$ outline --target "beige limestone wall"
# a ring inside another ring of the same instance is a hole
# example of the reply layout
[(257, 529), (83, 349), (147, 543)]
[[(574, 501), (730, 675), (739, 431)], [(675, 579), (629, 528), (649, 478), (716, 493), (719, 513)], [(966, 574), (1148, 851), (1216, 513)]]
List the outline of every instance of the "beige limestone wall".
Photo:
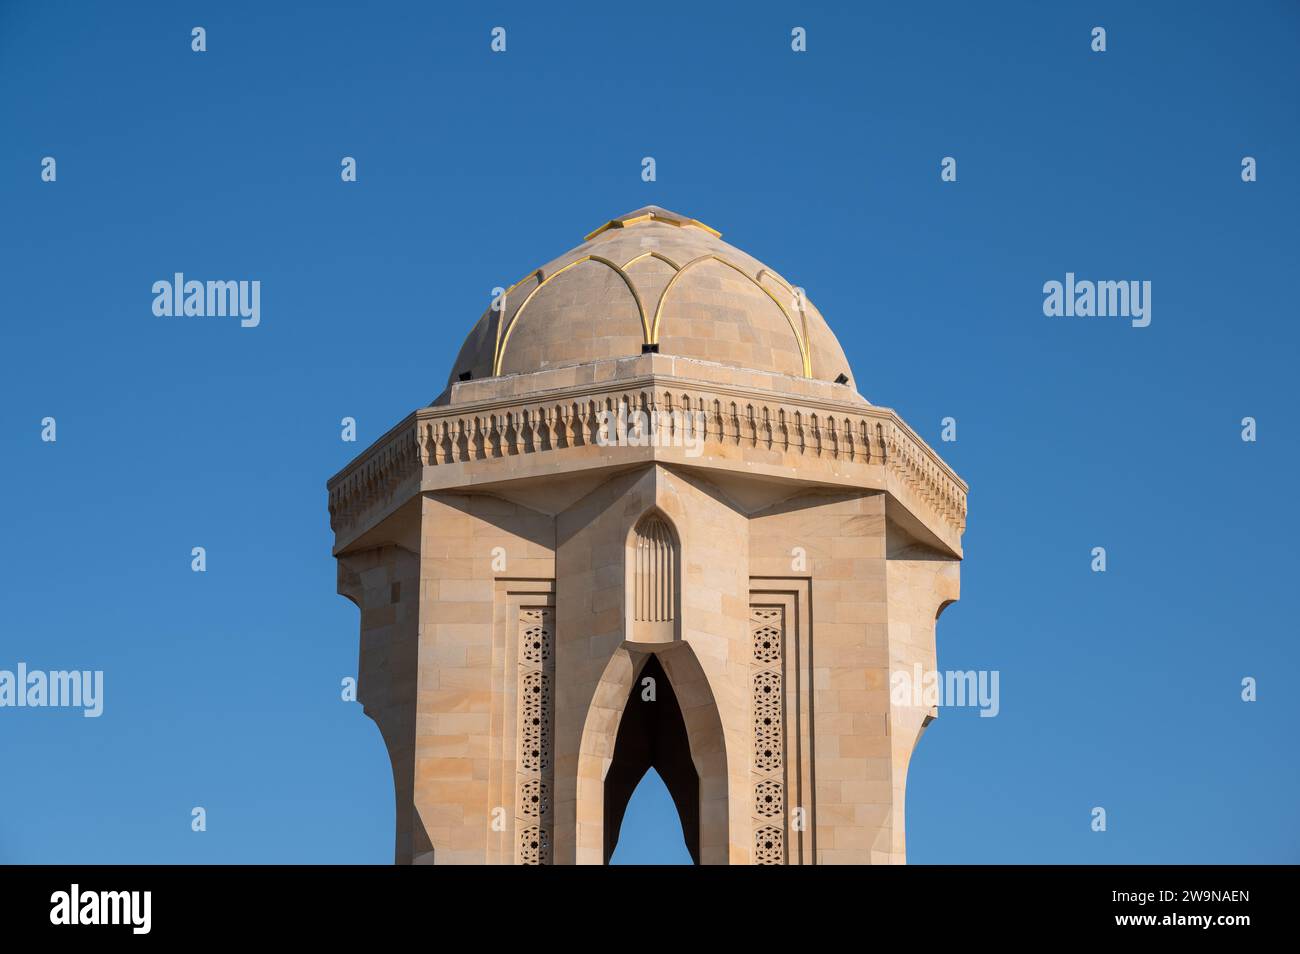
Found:
[(374, 720), (384, 740), (393, 770), (396, 806), (395, 863), (411, 863), (417, 855), (427, 850), (427, 842), (413, 811), (419, 607), (418, 602), (420, 564), (417, 554), (399, 546), (389, 545), (338, 558), (338, 590), (361, 610), (357, 695), (366, 715)]
[[(910, 543), (908, 536), (890, 525), (890, 556), (887, 564), (890, 673), (906, 673), (910, 680), (918, 665), (923, 674), (937, 669), (936, 638), (936, 619), (942, 608), (959, 597), (959, 562)], [(906, 862), (905, 819), (907, 773), (912, 755), (928, 722), (939, 714), (937, 710), (923, 705), (901, 704), (891, 699), (889, 709), (891, 730), (890, 743), (892, 803), (888, 844), (873, 852), (873, 861), (901, 864)]]
[(799, 495), (754, 514), (751, 525), (751, 570), (756, 577), (809, 577), (812, 592), (813, 764), (815, 779), (814, 833), (817, 863), (871, 863), (883, 860), (881, 851), (887, 851), (892, 803), (890, 741), (887, 734), (889, 639), (887, 618), (884, 496), (880, 494), (841, 494), (809, 493)]
[[(674, 666), (678, 659), (671, 654), (661, 657), (683, 709), (693, 753), (721, 745), (725, 747), (726, 780), (701, 772), (702, 863), (749, 864), (753, 847), (751, 792), (752, 735), (751, 712), (751, 640), (749, 620), (749, 520), (712, 484), (703, 478), (656, 466), (657, 505), (676, 526), (682, 544), (682, 639), (699, 665), (696, 671)], [(725, 830), (719, 815), (725, 808)]]
[[(787, 663), (787, 808), (805, 808), (811, 831), (786, 842), (789, 863), (900, 863), (906, 859), (903, 826), (908, 763), (929, 710), (893, 705), (888, 692), (891, 670), (934, 669), (934, 614), (957, 595), (958, 562), (928, 551), (887, 519), (883, 492), (815, 489), (754, 509), (762, 490), (722, 489), (699, 473), (651, 463), (614, 475), (555, 516), (488, 494), (424, 494), (420, 501), (418, 550), (386, 545), (340, 557), (340, 589), (362, 608), (361, 700), (382, 731), (393, 763), (398, 803), (397, 861), (449, 863), (515, 863), (516, 638), (520, 606), (553, 605), (555, 624), (553, 863), (600, 863), (603, 859), (603, 783), (626, 697), (647, 652), (658, 652), (679, 698), (701, 782), (702, 861), (752, 864), (754, 843), (751, 602), (785, 606), (788, 652), (808, 657)], [(625, 585), (633, 527), (652, 509), (672, 525), (681, 547), (680, 643), (631, 644)], [(806, 666), (807, 690), (797, 703), (800, 666)], [(494, 809), (501, 809), (505, 827), (492, 827)]]
[(563, 675), (556, 701), (556, 862), (600, 863), (603, 859), (603, 776), (613, 752), (620, 711), (635, 673), (635, 661), (620, 651), (629, 632), (624, 588), (631, 532), (641, 517), (653, 508), (673, 525), (681, 545), (681, 634), (691, 658), (664, 644), (645, 644), (642, 651), (665, 651), (661, 659), (678, 695), (701, 780), (702, 861), (746, 863), (749, 850), (747, 802), (726, 796), (728, 791), (746, 792), (749, 753), (747, 524), (745, 518), (708, 484), (655, 465), (617, 477), (585, 497), (557, 518), (557, 665)]
[[(632, 661), (624, 657), (615, 663), (622, 671), (607, 673), (624, 638), (624, 588), (626, 540), (631, 526), (653, 502), (652, 485), (641, 472), (617, 475), (556, 517), (557, 551), (556, 642), (557, 670), (564, 674), (556, 692), (555, 737), (556, 786), (555, 861), (559, 864), (585, 863), (598, 864), (603, 861), (603, 804), (601, 793), (605, 766), (612, 755), (618, 719), (634, 674)], [(579, 769), (589, 710), (603, 676), (613, 688), (601, 698), (587, 743), (590, 760)]]
[[(493, 726), (493, 712), (502, 709), (504, 695), (513, 692), (515, 673), (508, 677), (495, 625), (496, 578), (551, 580), (555, 574), (553, 518), (493, 496), (428, 494), (423, 499), (420, 572), (419, 685), (416, 722), (414, 796), (416, 810), (434, 850), (436, 864), (485, 863), (491, 850), (501, 850), (499, 834), (491, 829), (493, 809), (499, 808), (500, 790), (492, 787), (494, 739), (500, 747), (501, 725)], [(513, 769), (513, 753), (503, 753), (495, 762), (507, 760)]]

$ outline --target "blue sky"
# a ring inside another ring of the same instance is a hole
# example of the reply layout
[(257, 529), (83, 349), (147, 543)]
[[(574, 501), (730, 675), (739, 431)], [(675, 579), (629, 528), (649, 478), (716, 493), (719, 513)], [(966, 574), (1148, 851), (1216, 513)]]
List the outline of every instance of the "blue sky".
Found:
[[(490, 296), (618, 214), (652, 202), (698, 218), (805, 289), (839, 335), (865, 398), (894, 408), (972, 484), (961, 601), (938, 624), (940, 667), (1001, 671), (1000, 716), (946, 709), (918, 746), (909, 775), (908, 845), (911, 862), (1300, 862), (1295, 552), (1297, 184), (1300, 8), (1293, 3), (1006, 3), (996, 13), (966, 4), (589, 4), (562, 15), (537, 4), (0, 3), (0, 251), (5, 289), (0, 352), (0, 497), (5, 503), (0, 668), (104, 669), (106, 713), (0, 708), (0, 862), (391, 862), (393, 781), (377, 729), (337, 689), (357, 665), (357, 610), (336, 593), (324, 483), (357, 449), (338, 440), (341, 417), (356, 417), (362, 447), (442, 389), (452, 358)], [(261, 281), (261, 326), (153, 316), (151, 284), (174, 273)], [(1044, 317), (1042, 285), (1065, 276), (1152, 281), (1152, 323)], [(618, 860), (680, 860), (667, 795), (638, 791)], [(507, 53), (489, 53), (489, 29), (507, 27)], [(340, 157), (357, 157), (358, 182), (340, 182)], [(190, 572), (191, 547), (207, 548), (208, 572)], [(808, 52), (790, 51), (791, 27), (808, 29)], [(941, 157), (958, 159), (958, 181), (940, 182)], [(1107, 548), (1108, 572), (1090, 572), (1092, 547)], [(191, 27), (206, 27), (208, 52), (190, 51)], [(1241, 181), (1242, 156), (1258, 159), (1258, 182)], [(189, 830), (194, 805), (208, 809), (208, 831)], [(39, 440), (43, 417), (57, 418), (57, 443)], [(641, 157), (656, 157), (658, 181), (641, 181)], [(939, 441), (945, 416), (958, 419), (957, 442)], [(1240, 701), (1245, 676), (1258, 679), (1258, 702)], [(57, 158), (57, 181), (40, 181), (43, 156)], [(1241, 441), (1242, 417), (1258, 420), (1258, 441)], [(1107, 832), (1090, 830), (1092, 807), (1107, 809)], [(1107, 28), (1107, 52), (1088, 48), (1096, 25)]]

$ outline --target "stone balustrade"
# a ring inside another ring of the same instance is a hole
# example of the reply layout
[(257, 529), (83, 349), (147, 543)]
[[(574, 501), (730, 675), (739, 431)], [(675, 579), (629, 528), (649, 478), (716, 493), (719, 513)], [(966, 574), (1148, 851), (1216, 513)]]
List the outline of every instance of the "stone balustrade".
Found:
[(328, 483), (331, 526), (338, 531), (351, 525), (379, 501), (388, 500), (407, 479), (416, 482), (423, 469), (526, 455), (561, 454), (583, 447), (618, 447), (619, 433), (627, 429), (654, 446), (680, 446), (687, 437), (707, 450), (729, 448), (774, 454), (798, 468), (800, 460), (879, 466), (902, 482), (959, 536), (965, 529), (967, 485), (890, 409), (861, 404), (786, 400), (730, 389), (675, 387), (670, 390), (635, 386), (637, 382), (612, 382), (606, 386), (524, 399), (426, 407), (408, 416)]

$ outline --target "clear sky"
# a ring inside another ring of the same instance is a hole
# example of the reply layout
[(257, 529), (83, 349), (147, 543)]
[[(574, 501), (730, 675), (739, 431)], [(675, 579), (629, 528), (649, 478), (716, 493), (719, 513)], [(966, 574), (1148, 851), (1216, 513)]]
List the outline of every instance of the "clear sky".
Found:
[[(939, 666), (1000, 672), (1000, 715), (947, 708), (917, 746), (908, 782), (907, 842), (911, 862), (1300, 862), (1295, 537), (1300, 6), (1292, 2), (909, 4), (507, 4), (180, 2), (105, 4), (0, 0), (0, 498), (3, 502), (1, 668), (104, 670), (104, 713), (0, 708), (0, 862), (391, 862), (392, 776), (378, 730), (338, 689), (357, 664), (358, 610), (336, 592), (324, 480), (399, 419), (440, 392), (458, 347), (491, 295), (613, 216), (652, 202), (700, 219), (807, 291), (840, 337), (864, 397), (895, 409), (971, 483), (961, 598), (938, 623)], [(195, 278), (260, 280), (261, 324), (153, 316), (151, 286), (179, 271)], [(1044, 316), (1043, 284), (1066, 276), (1152, 282), (1152, 323)], [(618, 860), (681, 860), (667, 794), (638, 791)], [(489, 52), (491, 27), (507, 28), (507, 52)], [(358, 444), (339, 440), (342, 417), (358, 420)], [(357, 158), (358, 182), (340, 181), (341, 157)], [(207, 53), (191, 51), (192, 27), (207, 28)], [(207, 573), (190, 571), (194, 546), (207, 548)], [(940, 181), (942, 157), (957, 159), (957, 182)], [(794, 26), (807, 28), (807, 53), (790, 50)], [(207, 809), (207, 832), (191, 832), (192, 807)], [(1107, 29), (1107, 51), (1091, 52), (1092, 27)], [(1242, 157), (1257, 159), (1257, 182), (1242, 182)], [(1243, 678), (1257, 679), (1258, 702), (1241, 701)], [(57, 442), (40, 440), (44, 417), (57, 419)], [(1258, 441), (1241, 440), (1244, 416), (1257, 419)], [(641, 181), (644, 156), (656, 158), (657, 182)], [(1107, 548), (1107, 572), (1090, 570), (1096, 546)], [(941, 441), (943, 418), (957, 419), (957, 441)], [(44, 156), (56, 158), (56, 181), (40, 180)], [(1093, 808), (1107, 810), (1107, 831), (1091, 831)]]

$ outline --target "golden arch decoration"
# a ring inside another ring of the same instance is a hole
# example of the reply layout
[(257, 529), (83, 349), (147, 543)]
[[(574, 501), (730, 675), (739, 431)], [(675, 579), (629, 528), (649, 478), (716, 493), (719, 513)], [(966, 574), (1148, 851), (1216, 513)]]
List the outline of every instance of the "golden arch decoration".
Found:
[[(510, 335), (520, 320), (526, 308), (541, 289), (560, 275), (583, 262), (592, 261), (608, 267), (618, 274), (632, 295), (638, 311), (644, 337), (649, 340), (650, 331), (643, 302), (637, 289), (624, 269), (609, 259), (596, 255), (586, 255), (569, 262), (541, 280), (524, 300), (505, 329), (504, 334), (500, 334), (493, 365), (493, 374), (499, 376)], [(520, 281), (542, 274), (540, 270)], [(504, 321), (504, 306), (502, 312)], [(519, 283), (511, 287), (517, 287)]]
[[(609, 268), (619, 275), (633, 297), (641, 323), (644, 344), (658, 344), (664, 306), (670, 292), (684, 273), (700, 263), (716, 261), (733, 270), (748, 280), (774, 303), (788, 323), (799, 349), (803, 376), (812, 377), (811, 361), (805, 331), (772, 291), (738, 265), (716, 254), (702, 255), (681, 265), (658, 251), (646, 251), (620, 265), (600, 255), (585, 255), (568, 263), (543, 278), (541, 270), (531, 272), (504, 291), (492, 369), (493, 375), (500, 375), (509, 338), (533, 298), (550, 282), (571, 268), (588, 261), (596, 262)], [(660, 295), (652, 323), (648, 317), (641, 296), (626, 269), (645, 258), (656, 258), (676, 270)], [(529, 280), (540, 279), (536, 287), (531, 290), (503, 330), (502, 324), (505, 320), (506, 302), (510, 293)], [(767, 268), (759, 273), (773, 277), (786, 291), (792, 291), (785, 282)]]
[(800, 352), (803, 376), (812, 377), (811, 361), (804, 335), (785, 307), (773, 293), (737, 265), (718, 255), (708, 254), (691, 260), (681, 267), (669, 282), (661, 295), (657, 306), (651, 331), (650, 343), (658, 343), (658, 339), (664, 306), (669, 294), (682, 275), (694, 266), (709, 261), (716, 261), (732, 269), (750, 281), (774, 303), (786, 319), (794, 336)]
[(657, 251), (647, 251), (636, 256), (624, 263), (623, 267), (625, 270), (635, 263), (647, 258), (654, 258), (666, 263), (676, 271), (680, 271), (682, 266), (667, 256)]

